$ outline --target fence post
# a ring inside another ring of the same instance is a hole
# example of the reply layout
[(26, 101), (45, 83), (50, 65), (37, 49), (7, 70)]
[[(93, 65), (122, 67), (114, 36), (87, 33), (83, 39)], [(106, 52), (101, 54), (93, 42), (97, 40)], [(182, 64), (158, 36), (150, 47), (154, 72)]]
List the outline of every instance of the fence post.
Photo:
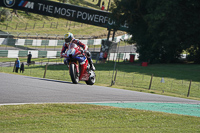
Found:
[(8, 24), (7, 22), (6, 29), (7, 31), (8, 28)]
[(43, 23), (43, 27), (44, 29), (45, 22)]
[(68, 30), (70, 30), (71, 20), (69, 26)]
[(114, 80), (114, 85), (116, 82), (117, 72), (117, 68), (116, 70)]
[(58, 23), (57, 21), (56, 30), (58, 27)]
[(68, 23), (68, 22), (67, 20), (66, 27), (67, 29)]
[(112, 78), (111, 85), (111, 86), (115, 84), (117, 73), (117, 68), (116, 70), (114, 80)]
[(121, 54), (122, 53), (117, 54), (118, 60), (119, 63), (120, 58), (120, 54)]
[[(113, 79), (114, 73), (114, 71), (116, 67), (116, 65), (117, 57), (114, 64), (113, 75), (112, 76), (111, 87), (114, 83)], [(118, 55), (119, 50), (120, 42), (119, 40), (117, 53)]]
[(190, 91), (192, 80), (190, 80), (190, 82), (188, 92), (187, 97), (189, 97), (190, 93)]
[(33, 29), (35, 29), (35, 27), (36, 23), (34, 23)]
[(26, 30), (27, 30), (28, 23), (26, 23), (25, 31)]
[(153, 79), (153, 74), (152, 74), (149, 87), (149, 91), (151, 88), (152, 81)]
[(46, 74), (46, 70), (47, 70), (48, 63), (46, 63), (45, 71), (44, 74), (43, 78), (45, 78)]

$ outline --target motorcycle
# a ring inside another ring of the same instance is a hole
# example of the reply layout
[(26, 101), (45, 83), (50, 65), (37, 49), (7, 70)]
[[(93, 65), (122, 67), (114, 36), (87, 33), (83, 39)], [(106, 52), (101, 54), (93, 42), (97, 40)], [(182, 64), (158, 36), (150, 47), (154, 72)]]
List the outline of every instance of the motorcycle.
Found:
[[(76, 45), (77, 44), (71, 43), (67, 51), (63, 56), (67, 59), (69, 67), (69, 72), (71, 79), (74, 84), (76, 84), (80, 81), (85, 81), (87, 85), (93, 85), (95, 82), (95, 78), (96, 76), (94, 71), (90, 69), (90, 64), (89, 64), (87, 59), (85, 55), (84, 54), (83, 50), (79, 49), (81, 48)], [(81, 58), (85, 61), (80, 64), (78, 60), (80, 59)]]

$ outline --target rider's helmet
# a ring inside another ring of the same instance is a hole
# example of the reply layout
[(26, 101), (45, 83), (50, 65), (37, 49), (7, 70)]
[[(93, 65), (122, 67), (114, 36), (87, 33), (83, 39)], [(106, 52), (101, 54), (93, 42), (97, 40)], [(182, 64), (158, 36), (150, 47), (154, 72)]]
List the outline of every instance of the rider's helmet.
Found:
[(65, 42), (68, 43), (74, 38), (73, 34), (69, 32), (68, 33), (64, 35)]

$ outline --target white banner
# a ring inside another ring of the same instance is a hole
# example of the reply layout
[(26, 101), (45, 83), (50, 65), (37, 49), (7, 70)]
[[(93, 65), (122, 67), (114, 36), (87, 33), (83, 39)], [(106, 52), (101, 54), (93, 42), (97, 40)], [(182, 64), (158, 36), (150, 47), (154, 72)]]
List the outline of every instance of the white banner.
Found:
[(41, 46), (42, 40), (33, 40), (32, 46)]
[(17, 58), (19, 53), (19, 50), (8, 50), (8, 56), (6, 57), (11, 58)]
[(56, 58), (57, 52), (58, 51), (47, 51), (47, 58)]
[(15, 45), (18, 45), (23, 46), (25, 43), (25, 39), (16, 39), (16, 41)]
[(48, 46), (57, 46), (58, 40), (49, 40), (49, 42)]

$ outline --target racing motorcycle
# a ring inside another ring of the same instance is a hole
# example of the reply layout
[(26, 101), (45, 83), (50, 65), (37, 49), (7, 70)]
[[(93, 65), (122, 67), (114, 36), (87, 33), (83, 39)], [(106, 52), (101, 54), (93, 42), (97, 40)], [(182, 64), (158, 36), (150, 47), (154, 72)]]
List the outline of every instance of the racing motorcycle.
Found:
[[(76, 84), (80, 81), (85, 81), (87, 85), (93, 85), (95, 82), (95, 78), (96, 76), (94, 71), (90, 69), (90, 64), (89, 64), (87, 59), (85, 55), (83, 50), (79, 49), (81, 48), (76, 45), (77, 44), (71, 43), (67, 51), (63, 56), (63, 57), (67, 58), (68, 63), (69, 67), (69, 72), (71, 79), (74, 84)], [(85, 61), (80, 64), (78, 60), (80, 59), (81, 58)]]

